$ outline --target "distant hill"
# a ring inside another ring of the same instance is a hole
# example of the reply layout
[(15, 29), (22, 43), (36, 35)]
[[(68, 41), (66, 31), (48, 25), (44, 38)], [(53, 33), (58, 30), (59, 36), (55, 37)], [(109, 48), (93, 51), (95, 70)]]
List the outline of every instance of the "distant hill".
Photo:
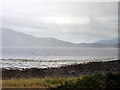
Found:
[(107, 40), (100, 40), (95, 42), (95, 43), (104, 44), (118, 44), (118, 39), (116, 38), (117, 39)]
[(3, 28), (2, 35), (2, 43), (3, 47), (116, 47), (116, 45), (111, 45), (102, 43), (102, 44), (98, 42), (99, 43), (80, 43), (74, 44), (76, 43), (68, 42), (64, 41), (53, 38), (46, 38), (48, 37), (44, 38), (39, 38), (26, 34), (12, 30), (11, 29)]
[(2, 35), (2, 42), (3, 40), (2, 44), (3, 46), (12, 47), (65, 47), (69, 46), (70, 47), (74, 46), (74, 44), (70, 42), (67, 42), (63, 41), (53, 38), (39, 38), (26, 34), (19, 32), (14, 31), (10, 29), (3, 28)]

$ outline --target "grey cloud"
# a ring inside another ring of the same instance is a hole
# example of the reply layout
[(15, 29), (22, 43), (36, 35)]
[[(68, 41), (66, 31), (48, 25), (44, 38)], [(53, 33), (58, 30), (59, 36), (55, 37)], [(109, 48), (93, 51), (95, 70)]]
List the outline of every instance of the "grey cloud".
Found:
[[(19, 6), (15, 5), (12, 6), (12, 4), (7, 6), (8, 5), (3, 6), (3, 27), (11, 28), (12, 29), (25, 33), (30, 34), (34, 36), (41, 37), (53, 37), (64, 40), (68, 41), (77, 42), (83, 42), (94, 41), (102, 39), (110, 39), (110, 35), (113, 34), (115, 34), (116, 35), (118, 31), (117, 30), (117, 3), (43, 3), (40, 3), (36, 4), (28, 4), (27, 6), (25, 3), (23, 8)], [(45, 23), (44, 21), (46, 20), (44, 18), (48, 16), (57, 17), (65, 17), (69, 16), (76, 17), (80, 17), (84, 16), (89, 17), (89, 21), (91, 22), (86, 22), (88, 23), (82, 25), (78, 22), (79, 23), (68, 23), (62, 24), (55, 22), (47, 22), (47, 19)]]

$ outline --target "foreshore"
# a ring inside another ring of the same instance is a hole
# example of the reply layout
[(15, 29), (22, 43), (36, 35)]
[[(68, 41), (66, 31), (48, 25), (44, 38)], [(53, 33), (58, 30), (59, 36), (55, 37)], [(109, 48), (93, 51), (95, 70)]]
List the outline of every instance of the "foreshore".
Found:
[(3, 80), (8, 79), (17, 78), (15, 79), (19, 78), (23, 78), (27, 79), (32, 78), (37, 78), (52, 77), (76, 77), (82, 75), (92, 75), (98, 73), (106, 73), (111, 72), (116, 73), (120, 73), (120, 60), (113, 60), (115, 61), (99, 62), (91, 62), (84, 64), (77, 64), (65, 66), (57, 68), (46, 68), (44, 69), (38, 68), (22, 69), (23, 70), (15, 69), (8, 69), (2, 68), (2, 78)]

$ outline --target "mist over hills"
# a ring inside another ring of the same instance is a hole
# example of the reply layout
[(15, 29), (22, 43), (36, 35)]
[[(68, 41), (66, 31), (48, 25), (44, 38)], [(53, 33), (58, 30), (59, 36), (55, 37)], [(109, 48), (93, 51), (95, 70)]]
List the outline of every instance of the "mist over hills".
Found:
[(114, 38), (116, 39), (108, 40), (103, 40), (97, 41), (94, 43), (103, 44), (118, 44), (120, 42), (118, 40), (120, 39)]
[[(100, 41), (93, 43), (81, 43), (75, 44), (77, 43), (68, 42), (60, 40), (54, 38), (50, 38), (46, 37), (46, 38), (41, 37), (39, 38), (26, 34), (12, 30), (11, 29), (3, 28), (2, 35), (2, 46), (5, 47), (118, 47), (115, 45), (117, 44), (113, 42), (109, 43), (108, 44), (107, 41)], [(106, 42), (106, 43), (104, 43), (102, 42)], [(109, 40), (108, 42), (110, 42)]]
[(44, 38), (39, 38), (26, 34), (20, 32), (12, 31), (14, 30), (4, 28), (2, 34), (2, 42), (3, 40), (2, 44), (3, 46), (14, 47), (60, 47), (71, 46), (69, 47), (74, 46), (74, 44), (70, 42), (67, 42), (55, 39), (56, 38), (46, 38), (48, 37)]

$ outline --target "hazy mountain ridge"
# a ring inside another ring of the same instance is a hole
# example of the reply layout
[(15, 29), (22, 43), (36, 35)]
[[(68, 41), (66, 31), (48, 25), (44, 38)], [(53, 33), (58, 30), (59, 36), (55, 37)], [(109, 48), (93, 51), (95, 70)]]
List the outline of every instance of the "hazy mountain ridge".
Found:
[(11, 30), (12, 29), (3, 28), (2, 35), (2, 45), (8, 47), (116, 47), (118, 46), (111, 44), (113, 45), (101, 43), (97, 42), (99, 43), (80, 43), (76, 44), (71, 42), (68, 42), (60, 40), (53, 38), (46, 38), (48, 37), (44, 38), (38, 38), (30, 35), (15, 31)]
[(4, 27), (2, 34), (2, 42), (3, 40), (2, 44), (3, 46), (16, 47), (52, 47), (59, 46), (57, 47), (70, 46), (74, 46), (74, 44), (70, 42), (67, 42), (55, 39), (56, 38), (40, 38), (34, 37), (30, 35), (25, 34), (20, 32), (12, 31), (14, 30), (6, 29)]
[(108, 44), (118, 44), (119, 43), (117, 37), (116, 39), (108, 40), (100, 40), (95, 42), (95, 43)]

